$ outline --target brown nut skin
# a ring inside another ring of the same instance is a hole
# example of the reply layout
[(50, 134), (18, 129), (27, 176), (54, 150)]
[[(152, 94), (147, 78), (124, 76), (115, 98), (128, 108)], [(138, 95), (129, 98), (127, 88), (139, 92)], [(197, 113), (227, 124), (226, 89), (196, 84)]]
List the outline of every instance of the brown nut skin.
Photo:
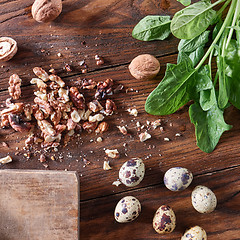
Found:
[(38, 22), (49, 22), (57, 18), (60, 14), (62, 10), (62, 0), (35, 0), (35, 1), (32, 6), (32, 15), (34, 19)]
[(131, 62), (129, 66), (129, 70), (132, 76), (137, 79), (140, 80), (148, 80), (154, 78), (158, 73), (160, 69), (160, 64), (158, 60), (153, 56), (149, 54), (143, 54), (134, 58)]
[[(9, 37), (1, 37), (0, 40), (0, 52), (3, 51), (4, 53), (2, 54), (0, 53), (0, 61), (8, 61), (16, 54), (18, 49), (17, 46), (17, 42), (13, 39)], [(4, 44), (5, 43), (10, 44), (10, 49), (5, 52), (4, 49), (3, 43)]]

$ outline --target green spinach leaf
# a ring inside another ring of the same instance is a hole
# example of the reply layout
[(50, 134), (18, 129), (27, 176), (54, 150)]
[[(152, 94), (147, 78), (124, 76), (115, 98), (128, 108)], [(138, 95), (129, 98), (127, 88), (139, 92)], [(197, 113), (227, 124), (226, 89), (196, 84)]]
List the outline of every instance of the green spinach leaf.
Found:
[(187, 39), (181, 39), (178, 46), (178, 51), (189, 52), (189, 53), (194, 51), (198, 48), (205, 45), (208, 42), (209, 36), (210, 31), (206, 31), (204, 32), (198, 36), (194, 38), (186, 40)]
[(182, 5), (187, 6), (191, 4), (191, 0), (176, 0), (182, 4)]
[(144, 41), (161, 40), (163, 40), (167, 38), (171, 32), (170, 29), (170, 22), (171, 24), (170, 16), (156, 16), (151, 15), (144, 17), (134, 28), (132, 32), (132, 36), (136, 39)]
[(189, 114), (191, 122), (195, 125), (195, 133), (198, 147), (203, 151), (209, 153), (213, 151), (217, 144), (223, 132), (231, 129), (233, 127), (232, 126), (225, 123), (223, 116), (223, 111), (219, 109), (217, 105), (216, 104), (212, 106), (212, 108), (207, 111), (203, 111), (199, 104), (195, 103), (190, 106), (189, 110)]
[(153, 115), (165, 115), (173, 113), (179, 109), (179, 108), (185, 104), (191, 99), (190, 94), (190, 90), (193, 86), (194, 82), (194, 78), (193, 76), (196, 71), (193, 67), (192, 63), (188, 56), (184, 53), (181, 53), (180, 61), (177, 65), (173, 64), (168, 64), (167, 67), (164, 78), (148, 97), (145, 104), (145, 111)]
[(218, 103), (220, 109), (224, 109), (228, 102), (229, 98), (229, 81), (228, 77), (225, 72), (226, 70), (225, 58), (221, 56), (220, 47), (216, 45), (215, 47), (218, 52), (217, 60), (217, 64), (219, 76), (219, 86)]
[(240, 44), (235, 40), (231, 40), (229, 45), (227, 49), (226, 50), (225, 63), (226, 61), (226, 74), (228, 78), (228, 82), (230, 90), (229, 93), (229, 99), (232, 104), (237, 108), (240, 109)]
[(174, 36), (180, 39), (190, 39), (195, 37), (199, 35), (203, 32), (205, 31), (215, 18), (216, 16), (216, 11), (213, 10), (211, 2), (207, 0), (203, 0), (203, 1), (198, 2), (191, 5), (177, 12), (174, 16), (171, 23), (171, 31)]

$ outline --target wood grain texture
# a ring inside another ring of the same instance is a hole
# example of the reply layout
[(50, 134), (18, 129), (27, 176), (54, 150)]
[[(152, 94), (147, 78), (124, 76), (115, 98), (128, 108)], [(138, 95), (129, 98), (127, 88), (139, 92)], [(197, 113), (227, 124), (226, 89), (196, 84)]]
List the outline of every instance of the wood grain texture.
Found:
[[(59, 152), (47, 152), (47, 162), (49, 170), (69, 170), (77, 171), (80, 177), (81, 219), (81, 239), (128, 239), (132, 240), (155, 239), (179, 239), (184, 230), (194, 224), (198, 224), (205, 228), (208, 233), (208, 239), (213, 240), (239, 239), (239, 187), (240, 151), (239, 130), (240, 112), (231, 106), (225, 113), (226, 123), (234, 125), (231, 130), (223, 134), (217, 147), (213, 153), (207, 154), (198, 149), (195, 139), (194, 127), (190, 122), (188, 114), (188, 105), (176, 113), (169, 116), (151, 116), (145, 113), (144, 104), (147, 96), (157, 85), (163, 77), (167, 63), (176, 63), (178, 39), (171, 37), (164, 41), (141, 42), (131, 38), (131, 32), (136, 23), (147, 14), (168, 14), (172, 16), (178, 10), (182, 8), (181, 4), (174, 0), (121, 0), (63, 1), (63, 13), (52, 23), (40, 24), (31, 19), (30, 8), (33, 1), (24, 0), (20, 6), (15, 0), (10, 1), (0, 0), (0, 18), (2, 35), (15, 38), (19, 46), (19, 50), (16, 56), (9, 62), (0, 64), (0, 104), (2, 108), (7, 97), (8, 78), (13, 73), (18, 73), (23, 80), (22, 100), (26, 103), (32, 100), (34, 87), (28, 84), (33, 76), (32, 67), (40, 66), (48, 70), (52, 67), (57, 70), (69, 86), (75, 85), (78, 77), (100, 81), (110, 78), (114, 80), (116, 86), (124, 84), (124, 91), (110, 97), (116, 102), (119, 112), (105, 119), (110, 125), (109, 131), (100, 135), (83, 133), (71, 141), (67, 147), (59, 148)], [(29, 160), (24, 155), (24, 142), (27, 136), (17, 133), (11, 129), (0, 129), (0, 158), (10, 153), (14, 162), (0, 166), (3, 169), (46, 169), (38, 159), (42, 150), (38, 148), (33, 150)], [(156, 79), (146, 82), (136, 80), (129, 74), (128, 65), (132, 58), (142, 53), (149, 53), (157, 56), (161, 64), (161, 71)], [(142, 157), (146, 166), (146, 174), (141, 184), (133, 188), (128, 188), (122, 185), (118, 187), (112, 185), (112, 182), (118, 179), (118, 171), (122, 164), (132, 157)], [(204, 184), (216, 191), (221, 204), (213, 214), (201, 215), (193, 210), (189, 199), (190, 193), (196, 184)], [(175, 194), (164, 188), (162, 179), (165, 171), (174, 166), (185, 167), (192, 171), (196, 179), (191, 187), (184, 192)], [(176, 232), (167, 236), (158, 236), (151, 227), (151, 223), (154, 212), (161, 204), (169, 202), (176, 212), (178, 220)], [(119, 224), (114, 222), (113, 213), (115, 205), (120, 198), (127, 195), (133, 195), (139, 198), (143, 206), (143, 210), (138, 220), (129, 224)], [(104, 152), (106, 148), (120, 150), (120, 159), (108, 159)], [(163, 132), (158, 128), (154, 130), (147, 125), (147, 121), (152, 121), (162, 119)], [(141, 143), (138, 135), (147, 129), (152, 136), (151, 140)], [(96, 53), (104, 57), (105, 65), (97, 66), (94, 59)], [(88, 73), (81, 74), (81, 67), (78, 62), (84, 59), (88, 66)], [(113, 169), (107, 172), (102, 169), (104, 160), (109, 160)], [(139, 113), (137, 117), (130, 116), (126, 109), (136, 107)], [(117, 128), (117, 126), (127, 126), (129, 134), (124, 137)], [(72, 72), (68, 73), (63, 69), (66, 62), (74, 68)], [(137, 121), (146, 127), (139, 132), (136, 126)], [(87, 99), (91, 99), (93, 94), (84, 90)], [(99, 136), (103, 137), (103, 142), (97, 144), (96, 140)], [(1, 142), (6, 142), (9, 147), (2, 147)], [(85, 165), (84, 159), (88, 160), (91, 164)], [(165, 137), (170, 138), (169, 142), (164, 141)], [(176, 137), (175, 133), (180, 133), (181, 137)], [(60, 52), (62, 57), (56, 55)], [(226, 206), (226, 212), (222, 206)], [(51, 160), (52, 155), (55, 160)]]
[(70, 239), (76, 240), (78, 239), (79, 193), (78, 177), (75, 172), (45, 171), (17, 170), (0, 170), (0, 197), (0, 240), (20, 240), (33, 239), (40, 240), (44, 239), (48, 240), (57, 239), (61, 240)]

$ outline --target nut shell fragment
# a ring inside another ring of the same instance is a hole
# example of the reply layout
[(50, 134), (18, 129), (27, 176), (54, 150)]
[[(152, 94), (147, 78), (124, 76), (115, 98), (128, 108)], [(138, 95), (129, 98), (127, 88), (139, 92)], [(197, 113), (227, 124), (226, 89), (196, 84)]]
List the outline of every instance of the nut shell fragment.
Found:
[(0, 40), (0, 61), (9, 61), (17, 52), (17, 42), (13, 39), (9, 37), (1, 37)]

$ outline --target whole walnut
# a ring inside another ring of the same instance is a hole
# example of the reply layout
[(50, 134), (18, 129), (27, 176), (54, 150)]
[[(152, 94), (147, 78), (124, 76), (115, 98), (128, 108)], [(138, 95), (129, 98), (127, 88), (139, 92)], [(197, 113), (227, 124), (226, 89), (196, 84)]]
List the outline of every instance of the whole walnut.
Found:
[(143, 54), (134, 58), (131, 62), (129, 66), (129, 70), (132, 76), (140, 80), (146, 80), (154, 78), (158, 73), (160, 69), (160, 64), (158, 60), (153, 56), (149, 54)]
[(53, 20), (59, 16), (62, 10), (62, 0), (35, 0), (35, 1), (32, 6), (32, 15), (35, 20), (39, 22), (49, 22)]

